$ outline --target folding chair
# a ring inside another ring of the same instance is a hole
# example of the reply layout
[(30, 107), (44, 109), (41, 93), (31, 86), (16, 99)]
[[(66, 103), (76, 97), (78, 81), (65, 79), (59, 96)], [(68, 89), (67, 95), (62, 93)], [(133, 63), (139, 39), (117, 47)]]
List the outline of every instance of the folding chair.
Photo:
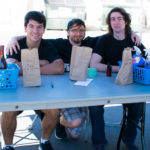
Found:
[(33, 126), (35, 122), (38, 117), (42, 120), (44, 115), (43, 114), (43, 113), (37, 110), (33, 110), (35, 111), (35, 116), (33, 120), (31, 125), (29, 125), (28, 129), (31, 130), (33, 130)]
[(141, 136), (142, 150), (145, 150), (145, 144), (144, 135), (145, 121), (145, 115), (146, 107), (146, 103), (143, 104), (142, 117), (140, 121), (140, 125), (136, 124), (134, 121), (129, 119), (128, 116), (128, 111), (126, 106), (123, 106), (123, 119), (121, 128), (120, 133), (117, 144), (117, 150), (120, 150), (120, 144), (123, 132), (126, 126), (127, 122), (128, 121), (129, 121), (135, 125), (141, 132)]
[(33, 120), (31, 125), (29, 125), (28, 129), (31, 130), (33, 130), (33, 126), (35, 122), (38, 117), (38, 115), (36, 113), (35, 116)]

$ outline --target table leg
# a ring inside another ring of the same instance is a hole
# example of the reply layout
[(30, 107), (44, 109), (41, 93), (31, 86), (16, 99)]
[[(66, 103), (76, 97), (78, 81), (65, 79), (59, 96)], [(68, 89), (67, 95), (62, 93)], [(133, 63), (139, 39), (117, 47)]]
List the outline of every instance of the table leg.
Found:
[(120, 145), (123, 132), (125, 127), (127, 117), (126, 119), (126, 107), (123, 107), (123, 117), (122, 124), (121, 128), (120, 133), (117, 144), (117, 150), (120, 150)]
[(141, 125), (141, 140), (142, 146), (142, 150), (145, 150), (145, 140), (144, 136), (145, 124), (145, 117), (146, 107), (146, 103), (144, 103), (142, 116)]
[(131, 122), (133, 124), (140, 130), (141, 134), (141, 138), (142, 150), (145, 150), (145, 141), (144, 136), (145, 122), (145, 115), (146, 107), (146, 103), (144, 103), (143, 106), (142, 117), (141, 122), (141, 126), (140, 126), (135, 122), (134, 121), (129, 119), (128, 117), (127, 119), (127, 112), (128, 114), (127, 109), (126, 107), (123, 107), (123, 120), (121, 129), (117, 144), (117, 150), (120, 150), (120, 144), (122, 136), (123, 131), (125, 127), (126, 123), (127, 120)]

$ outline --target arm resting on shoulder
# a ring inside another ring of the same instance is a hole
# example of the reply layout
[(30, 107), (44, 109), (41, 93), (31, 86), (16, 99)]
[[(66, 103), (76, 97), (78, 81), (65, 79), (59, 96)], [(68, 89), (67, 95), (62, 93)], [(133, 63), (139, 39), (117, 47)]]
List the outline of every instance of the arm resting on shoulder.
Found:
[[(107, 65), (102, 63), (101, 64), (102, 58), (103, 57), (95, 53), (93, 53), (91, 59), (90, 66), (91, 68), (95, 68), (100, 72), (106, 72), (107, 68)], [(119, 67), (117, 66), (112, 66), (112, 72), (118, 72), (119, 71)]]
[(26, 36), (16, 36), (12, 38), (11, 38), (6, 47), (6, 54), (9, 55), (9, 54), (12, 55), (14, 53), (18, 54), (17, 53), (17, 49), (20, 50), (20, 47), (18, 41), (19, 40), (25, 37)]
[(46, 65), (40, 65), (40, 68), (41, 74), (53, 75), (60, 74), (64, 74), (64, 64), (62, 59), (57, 59), (55, 60), (51, 63), (46, 64), (48, 63), (44, 64)]
[(141, 40), (139, 36), (138, 37), (138, 33), (137, 35), (134, 31), (131, 30), (131, 38), (135, 45), (137, 46), (141, 45)]

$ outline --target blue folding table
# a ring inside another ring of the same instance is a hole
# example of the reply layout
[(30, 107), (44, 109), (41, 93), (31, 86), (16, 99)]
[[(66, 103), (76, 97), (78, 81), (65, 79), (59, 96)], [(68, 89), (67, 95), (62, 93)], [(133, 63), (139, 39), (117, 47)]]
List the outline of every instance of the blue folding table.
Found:
[(23, 85), (23, 78), (19, 77), (18, 81), (18, 85), (17, 89), (11, 90), (0, 90), (0, 112), (7, 111), (30, 110), (58, 108), (76, 107), (85, 106), (101, 105), (110, 104), (117, 104), (132, 103), (145, 102), (150, 101), (150, 86), (146, 86), (141, 84), (134, 83), (129, 85), (125, 85), (123, 86), (115, 84), (116, 73), (111, 76), (113, 77), (106, 77), (106, 73), (98, 73), (97, 77), (93, 79), (93, 81), (87, 86), (80, 86), (74, 85), (75, 81), (71, 81), (69, 78), (69, 74), (65, 73), (64, 75), (41, 75), (42, 85), (39, 87), (31, 87), (25, 88)]

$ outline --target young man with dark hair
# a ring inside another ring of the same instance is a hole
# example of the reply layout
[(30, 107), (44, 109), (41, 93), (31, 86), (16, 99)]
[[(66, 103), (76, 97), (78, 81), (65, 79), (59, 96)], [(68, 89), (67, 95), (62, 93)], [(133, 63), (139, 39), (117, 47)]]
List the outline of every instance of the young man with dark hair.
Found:
[[(49, 75), (54, 74), (63, 74), (64, 72), (64, 66), (63, 61), (58, 54), (57, 50), (54, 45), (49, 42), (49, 43), (43, 39), (42, 38), (43, 35), (45, 31), (46, 20), (44, 15), (42, 13), (35, 11), (31, 11), (26, 14), (25, 19), (25, 25), (24, 23), (25, 32), (27, 33), (27, 37), (24, 38), (18, 41), (20, 46), (21, 50), (25, 48), (31, 49), (34, 48), (38, 48), (40, 66), (40, 70), (41, 74), (45, 74)], [(56, 126), (59, 116), (59, 109), (47, 109), (45, 110), (40, 110), (44, 115), (42, 122), (42, 131), (41, 142), (39, 148), (39, 150), (53, 150), (53, 149), (49, 140), (50, 136), (51, 137), (52, 133)], [(17, 123), (17, 117), (21, 112), (16, 111), (13, 111), (9, 112), (3, 112), (2, 115), (1, 123), (2, 131), (5, 143), (3, 150), (14, 150), (13, 143), (13, 139), (14, 133), (16, 129)], [(11, 55), (7, 55), (7, 62), (12, 62), (17, 64), (22, 68), (21, 65), (21, 51), (17, 51), (19, 52), (16, 54)], [(22, 74), (22, 69), (20, 73)]]
[[(106, 20), (108, 27), (109, 32), (98, 39), (91, 59), (90, 66), (91, 67), (95, 68), (99, 71), (102, 72), (106, 72), (108, 62), (109, 63), (110, 63), (112, 67), (112, 72), (118, 72), (119, 70), (118, 61), (122, 60), (122, 55), (124, 48), (128, 47), (132, 47), (135, 45), (131, 39), (131, 33), (130, 22), (131, 24), (130, 15), (122, 8), (120, 8), (116, 7), (111, 10), (108, 15)], [(104, 110), (103, 106), (93, 106), (89, 108), (90, 112), (90, 117), (92, 125), (92, 141), (95, 148), (95, 150), (104, 150), (107, 143), (104, 130)], [(138, 150), (134, 143), (137, 134), (136, 127), (135, 125), (129, 122), (128, 122), (123, 134), (122, 139), (122, 140), (125, 145), (127, 150)], [(138, 123), (141, 117), (142, 113), (143, 103), (137, 103), (133, 104), (125, 104), (125, 105), (128, 109), (128, 117), (137, 123)], [(144, 46), (140, 44), (140, 48), (144, 54)]]
[[(59, 39), (47, 39), (47, 42), (53, 43), (56, 47), (59, 53), (65, 64), (69, 65), (70, 63), (71, 58), (72, 46), (87, 46), (93, 48), (96, 42), (96, 40), (97, 38), (86, 37), (88, 38), (84, 39), (85, 35), (86, 27), (84, 21), (83, 21), (80, 19), (76, 18), (69, 21), (67, 27), (67, 39), (57, 38)], [(67, 130), (69, 135), (73, 138), (79, 138), (80, 134), (81, 134), (84, 122), (84, 121), (86, 118), (87, 112), (87, 108), (67, 108), (61, 110), (61, 114), (60, 121), (57, 125), (56, 130), (56, 135), (55, 135), (57, 139), (62, 139), (60, 140), (66, 139), (67, 136), (65, 128), (65, 126)], [(41, 119), (44, 117), (43, 113), (41, 113)], [(19, 51), (20, 50), (16, 50), (17, 54)], [(18, 38), (18, 39), (22, 38), (22, 36)], [(17, 47), (20, 45), (16, 44), (18, 45)]]

